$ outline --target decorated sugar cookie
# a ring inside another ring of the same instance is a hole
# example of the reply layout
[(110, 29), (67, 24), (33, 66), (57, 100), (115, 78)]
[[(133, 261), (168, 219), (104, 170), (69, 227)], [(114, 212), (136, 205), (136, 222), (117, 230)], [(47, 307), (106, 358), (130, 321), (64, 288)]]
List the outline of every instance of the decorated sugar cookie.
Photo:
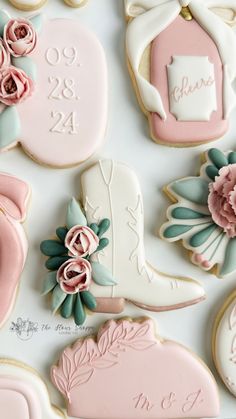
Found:
[(0, 362), (0, 407), (1, 417), (5, 419), (42, 419), (65, 419), (65, 415), (57, 408), (51, 405), (48, 393), (46, 386), (37, 373), (29, 367), (16, 361), (1, 359)]
[(124, 0), (126, 14), (128, 22), (126, 42), (128, 65), (141, 107), (148, 117), (152, 139), (159, 143), (175, 146), (185, 146), (205, 143), (223, 136), (228, 129), (228, 121), (231, 110), (235, 103), (235, 93), (231, 85), (236, 77), (236, 39), (234, 33), (227, 23), (235, 24), (235, 16), (236, 8), (234, 0), (225, 1), (213, 0)]
[[(147, 419), (214, 418), (219, 415), (219, 399), (217, 386), (214, 377), (206, 366), (193, 354), (181, 345), (156, 336), (152, 319), (144, 318), (143, 319), (131, 320), (108, 321), (99, 330), (97, 336), (80, 339), (71, 347), (66, 348), (63, 352), (57, 365), (52, 367), (51, 374), (53, 383), (66, 399), (68, 415), (73, 417), (86, 419), (98, 417), (102, 419), (114, 419), (118, 418), (129, 419)], [(93, 403), (91, 403), (91, 393), (93, 397)]]
[(216, 318), (213, 331), (212, 348), (214, 361), (217, 369), (223, 381), (231, 393), (236, 397), (236, 292), (233, 292), (227, 299)]
[(0, 64), (0, 151), (6, 151), (19, 144), (29, 156), (38, 162), (51, 166), (63, 167), (77, 164), (89, 158), (103, 142), (107, 119), (107, 73), (105, 57), (101, 45), (92, 33), (80, 26), (77, 20), (61, 19), (43, 21), (41, 15), (35, 16), (31, 20), (21, 19), (11, 19), (4, 12), (0, 12), (0, 29), (3, 39), (0, 43), (0, 47), (2, 52)]
[(206, 271), (213, 271), (219, 276), (225, 276), (235, 272), (236, 268), (236, 152), (228, 152), (224, 153), (219, 150), (214, 148), (205, 153), (205, 161), (200, 170), (200, 175), (196, 177), (189, 177), (177, 180), (168, 185), (164, 190), (174, 203), (168, 208), (167, 215), (169, 221), (162, 226), (161, 231), (161, 236), (170, 242), (181, 241), (184, 247), (191, 252), (191, 261)]
[(50, 258), (46, 261), (46, 266), (49, 270), (44, 286), (43, 294), (52, 293), (52, 308), (55, 313), (58, 309), (61, 315), (66, 318), (73, 315), (76, 323), (81, 325), (85, 320), (86, 314), (85, 307), (98, 312), (119, 313), (124, 310), (125, 300), (130, 301), (142, 308), (153, 311), (162, 311), (180, 308), (197, 303), (205, 298), (203, 289), (197, 282), (184, 278), (170, 277), (157, 271), (146, 262), (143, 239), (143, 205), (141, 191), (135, 173), (124, 164), (109, 160), (99, 162), (84, 172), (81, 179), (83, 191), (81, 204), (74, 199), (70, 202), (65, 219), (65, 227), (59, 227), (56, 231), (57, 238), (53, 240), (47, 240), (41, 243), (41, 251)]
[(4, 173), (0, 173), (0, 327), (6, 322), (13, 308), (17, 293), (20, 277), (23, 270), (27, 254), (28, 246), (24, 230), (21, 224), (24, 220), (26, 216), (27, 208), (30, 192), (29, 186), (21, 180), (11, 175)]
[[(9, 0), (10, 3), (18, 9), (25, 11), (35, 10), (43, 6), (47, 1), (48, 0)], [(85, 4), (87, 0), (64, 0), (64, 1), (68, 6), (75, 7), (79, 7)]]

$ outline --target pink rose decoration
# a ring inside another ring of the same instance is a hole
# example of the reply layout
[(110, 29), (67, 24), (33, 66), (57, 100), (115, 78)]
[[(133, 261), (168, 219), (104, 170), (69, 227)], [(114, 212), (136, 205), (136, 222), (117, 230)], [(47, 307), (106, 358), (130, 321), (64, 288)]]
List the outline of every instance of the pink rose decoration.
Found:
[(30, 21), (23, 19), (11, 19), (6, 25), (4, 29), (4, 35), (3, 35), (6, 46), (10, 54), (16, 57), (20, 57), (25, 56), (31, 53), (34, 49), (36, 45), (37, 39), (36, 31)]
[(8, 67), (10, 64), (10, 55), (8, 50), (7, 50), (2, 38), (0, 38), (0, 69), (5, 68), (3, 67)]
[(15, 105), (21, 102), (31, 95), (34, 86), (32, 80), (27, 76), (25, 72), (17, 68), (13, 67), (8, 67), (8, 68), (0, 70), (0, 102), (8, 106)]
[(61, 266), (57, 272), (57, 281), (64, 292), (68, 294), (76, 294), (76, 293), (88, 290), (91, 283), (91, 277), (92, 269), (90, 263), (86, 259), (80, 258), (75, 259), (70, 259)]
[(98, 236), (94, 233), (92, 229), (86, 226), (77, 225), (70, 229), (66, 236), (65, 241), (65, 245), (69, 250), (69, 255), (76, 257), (85, 257), (95, 252), (99, 244), (99, 240)]
[(232, 164), (224, 167), (219, 171), (219, 176), (216, 178), (214, 183), (210, 184), (210, 193), (208, 199), (208, 206), (212, 216), (214, 222), (219, 226), (223, 228), (225, 233), (231, 238), (236, 237), (236, 164)]

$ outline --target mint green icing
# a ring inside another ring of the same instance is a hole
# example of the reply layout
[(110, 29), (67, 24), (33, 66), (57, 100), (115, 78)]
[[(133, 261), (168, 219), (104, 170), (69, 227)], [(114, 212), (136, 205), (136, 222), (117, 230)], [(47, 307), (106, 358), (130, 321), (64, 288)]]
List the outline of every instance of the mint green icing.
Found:
[(67, 235), (68, 229), (64, 227), (58, 227), (56, 230), (57, 237), (64, 243), (66, 235)]
[(96, 223), (92, 223), (90, 226), (90, 228), (95, 232), (93, 233), (98, 234), (99, 228), (97, 224)]
[(0, 114), (0, 148), (4, 148), (8, 146), (18, 140), (20, 135), (21, 129), (21, 124), (18, 112), (15, 106), (7, 106)]
[(74, 315), (75, 323), (79, 326), (83, 324), (85, 322), (86, 316), (81, 299), (79, 292), (76, 297), (75, 303), (74, 306)]
[(68, 260), (71, 258), (68, 256), (53, 256), (55, 257), (51, 257), (46, 261), (45, 265), (47, 269), (52, 270), (58, 270), (60, 266)]
[(210, 179), (214, 181), (216, 176), (218, 176), (219, 172), (219, 171), (215, 166), (211, 165), (210, 165), (206, 167), (206, 173)]
[(35, 82), (37, 79), (37, 67), (34, 61), (29, 57), (12, 57), (11, 61), (14, 66), (21, 69)]
[(105, 267), (99, 263), (97, 262), (91, 262), (92, 270), (92, 277), (95, 283), (102, 286), (116, 285), (117, 283), (113, 277), (111, 272)]
[(96, 250), (96, 252), (103, 250), (107, 245), (108, 247), (109, 241), (107, 238), (102, 238), (101, 240), (100, 238), (99, 245)]
[(99, 229), (98, 236), (100, 237), (109, 229), (110, 225), (110, 220), (108, 219), (103, 219), (99, 225)]
[(56, 312), (59, 308), (65, 299), (67, 295), (67, 294), (62, 291), (59, 284), (53, 289), (52, 296), (52, 307), (53, 313), (57, 313)]
[(83, 302), (87, 308), (91, 310), (95, 310), (97, 306), (97, 303), (95, 297), (88, 291), (84, 291), (82, 292), (81, 293), (81, 297)]
[(193, 247), (198, 247), (205, 243), (207, 240), (211, 235), (216, 228), (216, 226), (215, 224), (211, 224), (211, 225), (205, 228), (191, 237), (190, 241), (190, 245)]
[(229, 163), (231, 164), (235, 164), (236, 162), (236, 152), (230, 152), (228, 158)]
[(236, 268), (236, 238), (232, 238), (234, 239), (230, 239), (227, 246), (225, 254), (225, 259), (222, 267), (220, 271), (220, 275), (223, 276), (227, 275), (233, 272)]
[(71, 317), (73, 313), (74, 299), (74, 295), (70, 294), (69, 296), (68, 294), (62, 305), (60, 311), (60, 313), (62, 317), (67, 319)]
[(60, 256), (66, 254), (68, 251), (68, 249), (63, 245), (59, 242), (55, 240), (46, 240), (41, 243), (40, 248), (42, 253), (47, 256)]
[(176, 238), (181, 235), (189, 231), (194, 227), (192, 226), (182, 225), (174, 224), (176, 225), (172, 225), (166, 228), (163, 234), (163, 236), (167, 239)]
[(183, 207), (177, 207), (173, 209), (171, 214), (173, 218), (178, 219), (184, 219), (188, 220), (197, 219), (203, 218), (208, 216), (206, 215), (201, 213), (193, 210), (189, 208)]
[(206, 205), (207, 203), (209, 191), (208, 186), (208, 182), (203, 179), (199, 177), (194, 177), (190, 178), (187, 178), (174, 182), (170, 185), (172, 190), (178, 195), (183, 198), (194, 203), (201, 205)]
[(57, 272), (55, 271), (51, 272), (48, 272), (47, 276), (44, 282), (42, 291), (42, 295), (45, 295), (52, 291), (57, 284), (57, 278), (56, 280)]
[(77, 225), (85, 226), (87, 225), (87, 221), (85, 216), (78, 202), (75, 198), (72, 198), (68, 206), (66, 221), (66, 224), (69, 230), (70, 229)]
[(33, 25), (35, 30), (39, 33), (41, 32), (43, 24), (43, 18), (42, 14), (37, 14), (30, 18), (30, 20)]
[(224, 166), (228, 165), (228, 160), (224, 154), (218, 149), (217, 148), (213, 148), (208, 151), (208, 156), (209, 158), (215, 166), (219, 169), (223, 167)]
[(0, 10), (0, 37), (4, 36), (3, 35), (4, 27), (6, 24), (10, 19), (10, 17), (6, 11), (2, 10)]

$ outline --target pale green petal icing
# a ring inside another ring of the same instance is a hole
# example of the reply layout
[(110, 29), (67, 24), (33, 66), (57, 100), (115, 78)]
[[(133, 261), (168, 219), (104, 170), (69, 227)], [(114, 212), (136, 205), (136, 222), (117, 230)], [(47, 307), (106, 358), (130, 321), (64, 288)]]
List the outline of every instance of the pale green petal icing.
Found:
[(178, 240), (178, 236), (179, 236), (190, 231), (193, 227), (194, 226), (181, 225), (175, 224), (168, 227), (164, 230), (163, 235), (166, 239), (170, 239), (175, 238)]
[(43, 24), (43, 18), (42, 14), (38, 14), (30, 18), (30, 20), (32, 23), (36, 31), (39, 33), (41, 32)]
[(209, 185), (207, 181), (198, 177), (194, 177), (192, 178), (187, 178), (173, 182), (170, 186), (173, 192), (180, 196), (181, 197), (191, 202), (201, 205), (207, 205), (208, 196), (209, 192)]
[(236, 270), (236, 238), (234, 238), (230, 240), (227, 246), (225, 254), (225, 259), (222, 267), (220, 271), (220, 275), (223, 276), (227, 275), (231, 273)]
[(117, 283), (113, 277), (112, 276), (111, 272), (105, 267), (99, 263), (97, 262), (93, 262), (91, 263), (92, 267), (92, 277), (95, 283), (102, 286), (116, 285)]
[(65, 299), (67, 295), (67, 294), (62, 291), (59, 284), (54, 288), (54, 289), (52, 293), (52, 309), (54, 314), (59, 308)]
[(19, 139), (21, 128), (20, 118), (19, 117), (18, 112), (15, 106), (7, 106), (0, 115), (0, 148), (4, 148)]
[(55, 271), (51, 271), (53, 272), (48, 272), (47, 276), (44, 282), (42, 291), (42, 295), (45, 295), (52, 291), (57, 284), (57, 278), (56, 280), (57, 272)]
[(189, 242), (192, 247), (198, 247), (205, 243), (217, 227), (215, 224), (211, 224), (211, 225), (205, 228), (191, 237), (190, 242)]
[(231, 164), (235, 164), (236, 162), (236, 152), (230, 152), (228, 158), (229, 163)]
[(82, 325), (85, 321), (86, 320), (86, 316), (81, 299), (79, 292), (76, 297), (74, 308), (74, 316), (75, 322), (78, 326)]
[(214, 181), (216, 176), (218, 176), (219, 172), (219, 171), (216, 166), (212, 165), (210, 165), (206, 167), (206, 173), (210, 179)]
[(71, 317), (73, 313), (74, 299), (75, 296), (73, 295), (67, 295), (67, 296), (63, 303), (62, 304), (60, 311), (60, 313), (62, 317), (67, 319)]
[(68, 206), (66, 221), (67, 228), (70, 229), (76, 225), (80, 225), (85, 226), (87, 225), (87, 221), (85, 216), (78, 202), (75, 198), (74, 199), (73, 197)]
[(203, 218), (208, 217), (208, 215), (200, 213), (189, 208), (183, 207), (178, 207), (174, 208), (171, 214), (173, 218), (177, 219), (181, 219), (184, 220), (184, 219), (188, 220), (199, 219)]
[(8, 21), (9, 21), (10, 17), (6, 11), (2, 10), (0, 10), (0, 37), (4, 36), (3, 35), (3, 33), (4, 27)]
[(12, 64), (16, 67), (21, 69), (34, 81), (36, 81), (37, 77), (37, 67), (33, 60), (29, 57), (21, 57), (15, 58), (17, 57), (12, 57)]
[(223, 167), (224, 166), (228, 165), (228, 160), (224, 154), (218, 149), (217, 148), (213, 148), (208, 151), (208, 156), (209, 158), (215, 166), (219, 169)]

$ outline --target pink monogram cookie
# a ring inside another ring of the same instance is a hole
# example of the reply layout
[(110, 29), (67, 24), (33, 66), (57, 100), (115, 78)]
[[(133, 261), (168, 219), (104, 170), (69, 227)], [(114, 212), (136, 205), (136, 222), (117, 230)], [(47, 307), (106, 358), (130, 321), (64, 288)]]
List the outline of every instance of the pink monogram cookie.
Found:
[(3, 40), (0, 44), (2, 59), (0, 70), (0, 151), (6, 151), (19, 144), (29, 156), (38, 162), (55, 167), (63, 167), (77, 164), (89, 158), (101, 145), (103, 141), (107, 120), (107, 73), (105, 57), (101, 46), (95, 36), (86, 29), (80, 26), (76, 20), (64, 19), (59, 19), (43, 22), (40, 15), (34, 17), (30, 20), (22, 19), (12, 19), (1, 11), (0, 18)]
[[(53, 383), (66, 399), (68, 415), (78, 418), (89, 419), (93, 418), (108, 419), (132, 419), (136, 418), (147, 419), (213, 418), (219, 416), (219, 397), (216, 383), (214, 377), (203, 362), (181, 345), (155, 336), (153, 321), (147, 318), (136, 320), (111, 320), (104, 324), (100, 329), (97, 336), (78, 340), (72, 347), (67, 347), (63, 352), (57, 365), (52, 367), (51, 374)], [(91, 404), (91, 394), (94, 400)]]

